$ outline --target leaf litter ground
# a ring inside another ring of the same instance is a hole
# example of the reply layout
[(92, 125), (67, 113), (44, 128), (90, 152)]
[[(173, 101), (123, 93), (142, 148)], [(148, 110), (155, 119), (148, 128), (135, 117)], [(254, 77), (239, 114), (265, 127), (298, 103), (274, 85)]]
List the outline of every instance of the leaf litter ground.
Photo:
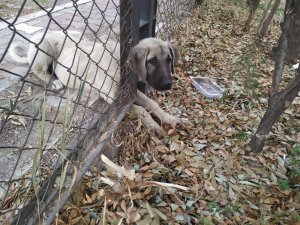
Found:
[[(289, 175), (289, 157), (297, 146), (300, 140), (299, 97), (274, 126), (267, 145), (262, 153), (257, 155), (253, 154), (248, 146), (249, 138), (258, 125), (267, 105), (268, 90), (271, 83), (274, 66), (270, 53), (280, 34), (279, 24), (275, 24), (265, 38), (259, 40), (255, 32), (257, 23), (253, 25), (250, 32), (242, 33), (242, 27), (249, 11), (232, 1), (214, 1), (207, 1), (200, 7), (192, 11), (190, 17), (183, 23), (174, 40), (181, 54), (181, 58), (177, 64), (174, 85), (171, 91), (164, 93), (152, 92), (151, 97), (157, 101), (165, 110), (186, 120), (185, 126), (178, 129), (162, 125), (166, 133), (161, 135), (145, 129), (134, 115), (128, 115), (117, 132), (116, 140), (125, 144), (118, 163), (127, 170), (135, 173), (133, 180), (118, 176), (111, 170), (100, 173), (92, 172), (84, 178), (80, 186), (73, 196), (72, 200), (65, 205), (57, 220), (57, 224), (136, 224), (140, 225), (157, 224), (300, 224), (300, 204), (299, 179), (292, 179)], [(208, 99), (195, 90), (188, 76), (208, 76), (227, 91), (222, 99)], [(292, 75), (287, 68), (284, 73), (287, 81)]]

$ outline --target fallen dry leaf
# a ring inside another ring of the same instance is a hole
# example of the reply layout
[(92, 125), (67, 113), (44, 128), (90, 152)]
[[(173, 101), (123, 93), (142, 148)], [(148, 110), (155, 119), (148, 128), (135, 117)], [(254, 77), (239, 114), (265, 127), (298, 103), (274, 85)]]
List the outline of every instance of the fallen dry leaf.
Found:
[[(85, 192), (90, 193), (91, 189), (100, 195), (87, 194), (93, 203), (99, 201), (99, 205), (80, 211), (85, 216), (92, 212), (100, 218), (102, 208), (106, 207), (106, 224), (133, 223), (140, 225), (156, 224), (298, 224), (300, 209), (298, 187), (285, 182), (289, 179), (287, 164), (291, 163), (290, 153), (299, 143), (300, 118), (299, 97), (273, 128), (269, 143), (263, 153), (256, 155), (251, 152), (248, 145), (250, 137), (256, 129), (267, 106), (268, 94), (275, 62), (269, 57), (269, 53), (276, 44), (280, 34), (279, 24), (273, 26), (267, 36), (261, 39), (257, 38), (256, 29), (259, 22), (257, 17), (249, 32), (243, 33), (242, 28), (249, 12), (240, 2), (227, 0), (223, 1), (211, 0), (204, 3), (190, 12), (190, 17), (182, 23), (173, 40), (181, 55), (176, 67), (173, 90), (165, 92), (151, 92), (150, 96), (158, 102), (162, 108), (174, 115), (188, 120), (183, 128), (177, 128), (162, 124), (167, 133), (160, 135), (145, 129), (139, 121), (125, 118), (114, 137), (124, 142), (124, 148), (118, 163), (125, 166), (127, 172), (134, 168), (135, 175), (132, 181), (123, 176), (118, 178), (109, 171), (102, 171), (100, 180), (97, 174), (85, 180)], [(212, 79), (226, 91), (222, 99), (209, 99), (198, 93), (190, 81), (190, 76), (206, 76)], [(120, 192), (111, 188), (116, 182), (122, 187)], [(285, 68), (285, 75), (289, 74), (288, 68)], [(263, 14), (260, 7), (258, 15)]]

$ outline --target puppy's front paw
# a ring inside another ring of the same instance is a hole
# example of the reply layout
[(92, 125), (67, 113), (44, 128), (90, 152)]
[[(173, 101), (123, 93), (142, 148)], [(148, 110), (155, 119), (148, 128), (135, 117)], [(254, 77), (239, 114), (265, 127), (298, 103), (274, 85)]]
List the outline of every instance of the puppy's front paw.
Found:
[(52, 80), (50, 84), (51, 91), (52, 90), (58, 91), (63, 89), (64, 87), (64, 86), (60, 80), (56, 79), (54, 80)]

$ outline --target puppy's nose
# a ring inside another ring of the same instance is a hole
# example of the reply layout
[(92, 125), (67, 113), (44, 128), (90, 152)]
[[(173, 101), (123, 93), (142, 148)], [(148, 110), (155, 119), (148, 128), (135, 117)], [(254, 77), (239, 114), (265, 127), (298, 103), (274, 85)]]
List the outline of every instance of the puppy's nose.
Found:
[(162, 86), (164, 90), (168, 90), (171, 89), (172, 84), (172, 80), (166, 80), (162, 82)]

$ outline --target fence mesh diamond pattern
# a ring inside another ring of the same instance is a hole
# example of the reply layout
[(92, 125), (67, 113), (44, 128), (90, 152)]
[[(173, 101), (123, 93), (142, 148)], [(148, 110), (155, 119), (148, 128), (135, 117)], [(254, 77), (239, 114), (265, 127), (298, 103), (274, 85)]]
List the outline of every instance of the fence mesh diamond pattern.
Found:
[[(99, 159), (99, 155), (109, 147), (112, 153), (114, 148), (110, 138), (133, 102), (135, 89), (131, 84), (132, 76), (126, 65), (126, 58), (132, 42), (131, 21), (138, 18), (132, 18), (132, 12), (135, 8), (135, 0), (64, 0), (58, 1), (24, 0), (11, 7), (11, 13), (0, 12), (0, 171), (0, 224), (36, 224), (41, 220), (50, 225), (57, 213), (72, 192), (74, 188), (95, 160)], [(165, 40), (169, 39), (194, 5), (194, 1), (186, 1), (158, 0), (157, 6), (155, 35)]]

